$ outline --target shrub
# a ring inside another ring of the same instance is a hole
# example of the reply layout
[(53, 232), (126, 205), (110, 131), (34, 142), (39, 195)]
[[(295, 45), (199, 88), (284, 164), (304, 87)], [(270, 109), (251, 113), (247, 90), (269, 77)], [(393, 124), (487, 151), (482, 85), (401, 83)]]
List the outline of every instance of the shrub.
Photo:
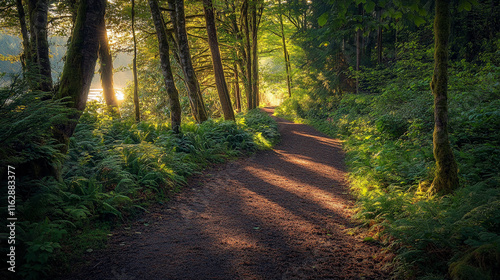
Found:
[(50, 274), (55, 261), (62, 264), (71, 262), (72, 255), (63, 254), (77, 247), (80, 254), (89, 248), (71, 241), (95, 231), (99, 236), (94, 244), (102, 244), (110, 225), (126, 221), (138, 211), (143, 211), (149, 203), (166, 199), (186, 183), (186, 178), (209, 164), (223, 161), (269, 147), (278, 141), (277, 124), (266, 114), (257, 110), (238, 116), (238, 121), (209, 120), (201, 124), (183, 123), (180, 134), (173, 134), (167, 124), (150, 121), (136, 123), (131, 119), (113, 119), (102, 104), (90, 102), (80, 121), (70, 142), (69, 153), (65, 156), (61, 155), (51, 138), (51, 126), (63, 120), (69, 112), (62, 103), (46, 99), (45, 94), (26, 91), (26, 86), (20, 80), (8, 88), (0, 88), (0, 121), (5, 129), (0, 131), (0, 137), (4, 145), (0, 148), (1, 164), (9, 164), (17, 167), (35, 163), (39, 160), (50, 162), (63, 161), (62, 181), (33, 174), (26, 175), (18, 185), (23, 187), (22, 195), (16, 200), (21, 221), (19, 237), (23, 253), (19, 255), (22, 276), (26, 279), (40, 279)]
[(488, 62), (481, 66), (460, 61), (451, 63), (449, 101), (449, 121), (450, 139), (459, 168), (459, 174), (462, 187), (453, 194), (445, 197), (432, 196), (426, 192), (432, 182), (434, 165), (432, 150), (433, 117), (432, 98), (429, 88), (432, 66), (430, 62), (410, 60), (402, 58), (395, 64), (384, 69), (365, 69), (360, 81), (372, 93), (344, 94), (336, 106), (329, 106), (326, 114), (309, 115), (299, 112), (297, 108), (315, 108), (325, 103), (326, 99), (315, 100), (311, 98), (293, 97), (298, 104), (292, 107), (293, 100), (286, 101), (277, 111), (283, 115), (306, 118), (306, 122), (332, 136), (342, 138), (347, 155), (346, 160), (350, 174), (351, 189), (357, 197), (356, 218), (370, 228), (370, 234), (398, 254), (395, 260), (395, 275), (403, 278), (442, 279), (448, 275), (455, 279), (498, 279), (498, 248), (500, 232), (499, 188), (500, 178), (500, 131), (500, 90), (498, 66)]

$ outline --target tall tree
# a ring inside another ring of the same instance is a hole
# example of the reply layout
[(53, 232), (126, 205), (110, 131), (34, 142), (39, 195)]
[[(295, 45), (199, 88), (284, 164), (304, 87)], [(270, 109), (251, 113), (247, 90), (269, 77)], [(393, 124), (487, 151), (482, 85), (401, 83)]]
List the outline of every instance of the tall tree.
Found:
[(81, 0), (79, 5), (76, 22), (74, 27), (72, 39), (68, 49), (65, 63), (60, 83), (59, 90), (56, 94), (57, 99), (68, 98), (68, 106), (77, 110), (76, 114), (70, 116), (70, 121), (63, 125), (57, 126), (55, 130), (55, 136), (62, 145), (62, 152), (67, 152), (70, 137), (71, 137), (77, 124), (78, 119), (85, 108), (89, 90), (94, 73), (96, 61), (98, 57), (100, 31), (103, 24), (105, 11), (105, 0)]
[(284, 34), (283, 13), (281, 1), (282, 0), (278, 0), (279, 8), (279, 17), (281, 36), (283, 48), (283, 52), (285, 64), (286, 76), (288, 93), (290, 98), (292, 95), (291, 87), (290, 66), (289, 55), (287, 50), (285, 32)]
[(132, 22), (131, 27), (132, 25), (133, 45), (133, 68), (134, 90), (133, 97), (135, 118), (136, 122), (140, 122), (140, 110), (138, 92), (138, 87), (137, 66), (137, 42), (135, 28), (135, 0), (132, 0), (131, 20)]
[(165, 25), (157, 0), (148, 0), (149, 3), (159, 45), (159, 51), (161, 64), (161, 68), (164, 78), (165, 87), (169, 98), (171, 122), (172, 130), (176, 133), (180, 133), (181, 119), (181, 108), (177, 89), (176, 89), (169, 57), (169, 47), (167, 38), (167, 34), (165, 29)]
[(24, 71), (28, 71), (28, 67), (32, 62), (31, 56), (30, 39), (28, 33), (26, 22), (26, 17), (24, 7), (22, 1), (23, 0), (16, 0), (16, 4), (21, 32), (22, 39), (23, 45), (23, 53), (21, 57), (21, 61)]
[(381, 24), (382, 18), (381, 20), (382, 8), (378, 6), (376, 11), (378, 24), (377, 29), (377, 63), (380, 64), (382, 63), (383, 49), (383, 35), (382, 22)]
[(434, 98), (434, 119), (435, 123), (433, 137), (433, 151), (436, 162), (436, 170), (435, 177), (432, 184), (432, 190), (441, 193), (450, 193), (459, 186), (458, 173), (458, 169), (451, 147), (448, 136), (448, 108), (447, 99), (448, 77), (448, 44), (450, 32), (450, 13), (448, 0), (436, 0), (434, 27), (435, 39), (435, 50), (434, 57), (435, 61), (434, 68), (434, 73), (432, 78), (431, 87)]
[(252, 107), (256, 109), (259, 105), (259, 86), (258, 63), (258, 30), (261, 12), (261, 6), (260, 1), (254, 0), (250, 1), (251, 13), (251, 21), (252, 43), (251, 55), (252, 61), (252, 67), (251, 71), (252, 77), (252, 92), (253, 96), (252, 100), (253, 104)]
[(49, 48), (47, 26), (49, 0), (29, 0), (30, 25), (31, 41), (31, 52), (36, 71), (39, 74), (36, 83), (37, 83), (36, 88), (47, 92), (51, 92), (53, 87), (49, 54)]
[(185, 78), (185, 82), (188, 90), (188, 95), (192, 112), (195, 119), (198, 123), (206, 121), (208, 117), (203, 100), (199, 83), (196, 76), (192, 62), (186, 29), (184, 7), (184, 0), (169, 0), (171, 11), (171, 16), (178, 48), (179, 59), (183, 72)]
[[(235, 86), (235, 101), (238, 113), (239, 111), (240, 113), (242, 104), (241, 99), (241, 93), (239, 85), (240, 76), (243, 82), (245, 91), (247, 98), (251, 95), (251, 87), (247, 75), (247, 61), (251, 61), (247, 59), (247, 46), (246, 42), (249, 42), (249, 34), (247, 30), (248, 28), (248, 20), (247, 16), (248, 11), (247, 6), (248, 1), (244, 1), (240, 13), (239, 22), (237, 16), (236, 5), (239, 3), (232, 2), (228, 4), (229, 0), (225, 1), (227, 9), (231, 11), (229, 16), (230, 24), (229, 32), (233, 34), (234, 38), (234, 46), (233, 50), (234, 64)], [(246, 8), (246, 11), (242, 10)], [(237, 70), (239, 65), (239, 71)]]
[(250, 28), (248, 16), (249, 8), (249, 0), (244, 0), (242, 6), (241, 11), (242, 31), (244, 34), (244, 47), (245, 53), (244, 59), (245, 63), (245, 67), (244, 84), (247, 97), (247, 109), (250, 110), (254, 108), (254, 96), (252, 84), (252, 66), (251, 51)]
[(215, 19), (213, 7), (212, 0), (203, 0), (203, 5), (205, 14), (206, 28), (207, 30), (209, 47), (211, 52), (212, 61), (217, 89), (220, 101), (224, 116), (225, 120), (235, 120), (235, 118), (225, 78), (224, 73), (222, 62), (220, 54), (219, 46), (215, 24)]
[(241, 96), (239, 82), (239, 78), (237, 66), (237, 62), (236, 61), (233, 63), (234, 81), (234, 97), (235, 101), (236, 111), (239, 112), (241, 111)]
[(103, 89), (103, 93), (105, 101), (109, 109), (115, 113), (119, 113), (118, 101), (115, 94), (113, 82), (113, 68), (112, 57), (110, 51), (105, 21), (103, 21), (99, 35), (100, 35), (99, 40), (99, 52), (100, 70), (101, 84)]
[[(360, 92), (359, 91), (359, 74), (361, 59), (361, 49), (362, 49), (361, 45), (362, 31), (360, 26), (357, 26), (356, 37), (356, 71), (358, 72), (356, 75), (356, 93)], [(363, 12), (363, 10), (361, 2), (358, 6), (358, 12), (361, 16)]]

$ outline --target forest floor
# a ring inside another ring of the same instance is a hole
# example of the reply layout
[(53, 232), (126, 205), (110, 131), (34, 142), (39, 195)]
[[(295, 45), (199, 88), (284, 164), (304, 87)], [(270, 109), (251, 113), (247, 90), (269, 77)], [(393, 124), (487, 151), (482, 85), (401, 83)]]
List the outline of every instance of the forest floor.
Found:
[[(114, 231), (105, 249), (88, 253), (72, 274), (61, 279), (193, 279), (387, 279), (388, 275), (383, 268), (385, 256), (377, 244), (363, 241), (363, 237), (351, 220), (353, 201), (348, 193), (343, 151), (339, 140), (329, 138), (307, 125), (296, 124), (277, 117), (282, 140), (273, 150), (259, 152), (252, 156), (213, 167), (189, 179), (188, 185), (169, 202), (153, 207), (139, 219)], [(266, 112), (272, 114), (273, 108), (264, 108)]]

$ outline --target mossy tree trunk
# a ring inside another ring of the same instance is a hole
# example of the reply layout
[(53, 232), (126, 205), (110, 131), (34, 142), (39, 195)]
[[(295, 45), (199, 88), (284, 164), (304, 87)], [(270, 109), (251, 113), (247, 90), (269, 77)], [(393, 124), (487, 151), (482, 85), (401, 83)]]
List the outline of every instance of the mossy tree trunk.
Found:
[(28, 4), (30, 16), (31, 49), (32, 58), (35, 67), (36, 75), (35, 88), (42, 91), (51, 92), (53, 88), (51, 69), (49, 54), (49, 48), (47, 28), (48, 12), (49, 0), (29, 0)]
[(244, 34), (244, 50), (245, 74), (243, 78), (244, 85), (247, 98), (247, 110), (254, 109), (254, 97), (252, 83), (252, 68), (251, 49), (250, 28), (248, 16), (249, 8), (249, 0), (244, 0), (241, 10), (242, 31)]
[(178, 47), (179, 61), (182, 68), (188, 93), (191, 109), (195, 120), (199, 123), (206, 121), (208, 118), (199, 83), (196, 76), (192, 62), (191, 57), (188, 40), (185, 23), (184, 0), (169, 0), (171, 12), (170, 12), (174, 29), (174, 31)]
[[(235, 90), (237, 90), (235, 98), (237, 112), (240, 112), (242, 108), (242, 104), (241, 100), (242, 96), (240, 89), (239, 83), (240, 77), (244, 85), (245, 91), (247, 97), (251, 90), (251, 88), (247, 82), (246, 71), (246, 58), (247, 58), (245, 46), (243, 42), (244, 21), (246, 18), (242, 15), (244, 15), (243, 6), (240, 12), (239, 25), (236, 15), (236, 9), (235, 4), (233, 1), (230, 6), (233, 16), (229, 17), (231, 21), (232, 30), (233, 30), (235, 38), (235, 44), (234, 53), (235, 59), (234, 68), (235, 80), (237, 81)], [(240, 29), (240, 25), (242, 26)]]
[(68, 49), (65, 63), (60, 83), (59, 90), (56, 94), (57, 99), (68, 98), (68, 106), (77, 110), (75, 114), (70, 117), (70, 121), (63, 125), (57, 126), (55, 130), (55, 136), (63, 146), (62, 151), (67, 153), (69, 139), (72, 135), (77, 124), (78, 120), (86, 105), (89, 90), (94, 73), (96, 63), (98, 56), (100, 31), (104, 20), (105, 8), (105, 0), (81, 0), (79, 6), (78, 13), (70, 45)]
[(165, 87), (169, 98), (172, 130), (176, 133), (180, 133), (181, 119), (181, 108), (177, 89), (176, 89), (169, 57), (169, 47), (167, 38), (167, 34), (165, 29), (165, 25), (157, 0), (148, 0), (156, 31), (157, 38), (159, 43), (159, 49), (161, 68), (164, 78)]
[(448, 0), (436, 0), (434, 28), (435, 38), (435, 50), (434, 57), (435, 61), (434, 72), (431, 84), (431, 87), (434, 98), (434, 119), (435, 123), (433, 137), (433, 151), (436, 162), (436, 171), (431, 190), (443, 194), (450, 193), (459, 186), (457, 165), (449, 142), (448, 133), (448, 109), (447, 98), (448, 76), (448, 43), (450, 32), (450, 13)]
[(203, 4), (205, 15), (206, 26), (209, 46), (211, 53), (214, 72), (217, 90), (225, 120), (235, 120), (234, 112), (232, 107), (229, 93), (224, 75), (224, 73), (219, 47), (216, 28), (215, 23), (215, 18), (212, 0), (203, 0)]
[[(357, 27), (356, 36), (356, 72), (357, 70), (356, 77), (356, 93), (359, 93), (359, 75), (361, 60), (362, 53), (361, 51), (362, 47), (361, 45), (362, 35), (362, 31), (360, 27)], [(362, 4), (358, 4), (358, 14), (362, 16), (363, 11)]]
[(236, 61), (233, 63), (234, 81), (234, 95), (236, 110), (237, 112), (241, 112), (241, 96), (239, 82), (239, 78), (237, 62)]
[(252, 41), (251, 48), (252, 67), (251, 71), (252, 77), (252, 90), (253, 98), (252, 100), (253, 104), (252, 108), (257, 108), (260, 102), (259, 95), (259, 87), (258, 64), (258, 30), (261, 12), (261, 4), (259, 0), (254, 0), (250, 2), (251, 4), (251, 23)]
[(383, 56), (383, 33), (381, 16), (382, 12), (382, 8), (378, 7), (376, 12), (377, 16), (378, 23), (377, 34), (377, 62), (378, 64), (382, 64)]
[(292, 96), (291, 86), (290, 67), (290, 65), (289, 56), (286, 44), (286, 39), (284, 31), (283, 18), (283, 12), (282, 7), (281, 0), (278, 0), (279, 8), (279, 20), (280, 24), (281, 36), (283, 48), (283, 52), (285, 64), (286, 76), (287, 86), (289, 98), (290, 97)]
[(30, 40), (26, 23), (26, 16), (22, 0), (16, 0), (16, 7), (18, 12), (18, 16), (20, 25), (21, 32), (23, 45), (23, 53), (21, 57), (21, 61), (24, 73), (25, 72), (29, 71), (29, 66), (32, 62), (31, 55)]
[(134, 89), (133, 93), (134, 113), (136, 122), (140, 122), (140, 107), (138, 93), (138, 87), (137, 64), (137, 42), (135, 30), (135, 2), (136, 1), (132, 0), (131, 19), (131, 23), (133, 39), (133, 71)]
[(119, 112), (118, 101), (115, 94), (113, 79), (113, 64), (109, 46), (107, 33), (105, 21), (103, 21), (99, 35), (100, 35), (99, 40), (100, 45), (99, 48), (100, 73), (101, 81), (101, 85), (103, 89), (103, 93), (104, 99), (110, 111), (119, 116)]

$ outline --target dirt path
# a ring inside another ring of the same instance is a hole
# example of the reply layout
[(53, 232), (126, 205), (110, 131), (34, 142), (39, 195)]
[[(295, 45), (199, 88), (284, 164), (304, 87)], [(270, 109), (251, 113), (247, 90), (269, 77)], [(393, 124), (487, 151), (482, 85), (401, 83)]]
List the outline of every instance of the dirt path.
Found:
[(283, 141), (271, 151), (260, 152), (251, 157), (220, 166), (190, 180), (190, 186), (165, 206), (157, 208), (129, 228), (124, 228), (114, 233), (106, 250), (88, 255), (89, 265), (68, 279), (232, 279), (387, 279), (376, 260), (380, 250), (377, 246), (362, 242), (359, 237), (348, 235), (346, 230), (353, 226), (349, 220), (352, 202), (347, 194), (341, 145), (338, 140), (328, 138), (308, 126), (277, 119)]

